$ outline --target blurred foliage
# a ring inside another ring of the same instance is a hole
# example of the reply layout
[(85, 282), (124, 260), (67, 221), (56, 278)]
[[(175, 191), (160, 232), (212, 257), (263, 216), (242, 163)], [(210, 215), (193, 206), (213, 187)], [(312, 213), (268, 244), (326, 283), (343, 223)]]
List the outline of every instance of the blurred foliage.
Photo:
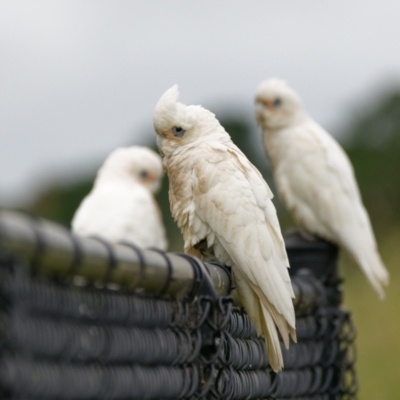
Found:
[[(353, 164), (355, 172), (366, 207), (369, 212), (379, 244), (382, 257), (391, 274), (391, 285), (388, 289), (388, 299), (383, 303), (379, 301), (360, 272), (346, 256), (342, 257), (341, 268), (346, 280), (345, 287), (346, 303), (353, 312), (354, 318), (359, 331), (358, 341), (359, 357), (357, 365), (360, 382), (360, 398), (385, 400), (398, 399), (400, 391), (400, 382), (398, 378), (400, 351), (400, 322), (397, 311), (400, 300), (400, 293), (397, 288), (400, 283), (400, 272), (397, 267), (400, 256), (400, 186), (399, 182), (400, 170), (400, 91), (388, 94), (378, 103), (354, 116), (352, 121), (347, 128), (344, 146)], [(69, 225), (74, 212), (82, 199), (91, 189), (94, 176), (89, 179), (83, 179), (71, 185), (50, 187), (29, 206), (29, 211), (37, 215)], [(274, 193), (276, 193), (267, 161), (262, 150), (261, 133), (253, 129), (251, 123), (242, 116), (236, 114), (228, 117), (218, 116), (234, 141), (261, 171)], [(170, 242), (170, 251), (182, 251), (182, 241), (180, 233), (170, 214), (168, 199), (168, 180), (165, 176), (161, 192), (157, 197), (161, 207)], [(291, 224), (289, 215), (283, 208), (276, 196), (275, 201), (283, 230)]]
[(400, 93), (393, 93), (384, 98), (382, 102), (353, 122), (348, 130), (350, 134), (346, 149), (353, 164), (364, 202), (378, 231), (383, 233), (389, 231), (393, 223), (400, 224), (400, 185), (399, 181), (400, 167)]
[(78, 181), (69, 185), (63, 185), (51, 187), (47, 189), (29, 206), (28, 211), (38, 216), (46, 218), (60, 223), (67, 226), (70, 226), (71, 219), (83, 198), (89, 193), (92, 187), (94, 178), (92, 178)]

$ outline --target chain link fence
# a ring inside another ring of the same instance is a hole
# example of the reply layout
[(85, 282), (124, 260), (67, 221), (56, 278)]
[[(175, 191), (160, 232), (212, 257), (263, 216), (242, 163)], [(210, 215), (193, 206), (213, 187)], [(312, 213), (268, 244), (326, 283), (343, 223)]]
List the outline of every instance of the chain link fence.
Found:
[(277, 374), (270, 369), (264, 340), (256, 335), (255, 328), (244, 311), (232, 300), (230, 270), (213, 263), (202, 263), (188, 256), (139, 249), (128, 243), (112, 245), (98, 238), (81, 238), (74, 236), (64, 227), (18, 213), (0, 212), (0, 255), (1, 336), (0, 375), (1, 396), (5, 399), (213, 399), (241, 400), (260, 399), (284, 399), (311, 400), (356, 399), (357, 383), (355, 368), (355, 330), (348, 311), (341, 308), (342, 294), (336, 268), (337, 249), (324, 241), (308, 242), (295, 235), (289, 236), (286, 243), (291, 265), (292, 283), (296, 296), (295, 304), (298, 342), (286, 350), (282, 344), (285, 369)]

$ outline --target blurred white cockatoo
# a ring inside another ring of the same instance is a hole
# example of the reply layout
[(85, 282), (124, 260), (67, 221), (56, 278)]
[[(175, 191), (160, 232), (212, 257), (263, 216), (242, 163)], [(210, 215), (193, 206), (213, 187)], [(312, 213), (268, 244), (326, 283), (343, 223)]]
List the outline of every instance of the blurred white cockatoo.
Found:
[(307, 232), (337, 244), (345, 249), (350, 253), (380, 297), (384, 297), (383, 285), (388, 285), (389, 275), (379, 255), (370, 221), (362, 202), (352, 166), (346, 154), (337, 142), (305, 112), (300, 99), (296, 92), (280, 79), (270, 79), (261, 83), (256, 92), (255, 100), (256, 118), (263, 131), (264, 144), (271, 163), (275, 182), (281, 199), (292, 215), (296, 223)]
[(154, 114), (154, 126), (160, 151), (163, 156), (163, 165), (169, 176), (169, 195), (171, 212), (183, 234), (185, 252), (202, 258), (212, 256), (222, 263), (232, 266), (235, 282), (241, 301), (259, 333), (265, 336), (271, 366), (276, 372), (284, 366), (276, 327), (278, 327), (287, 348), (289, 344), (289, 335), (296, 341), (294, 310), (292, 300), (294, 296), (288, 272), (289, 264), (275, 208), (271, 200), (273, 195), (260, 173), (234, 144), (213, 113), (199, 106), (186, 106), (176, 101), (179, 94), (176, 84), (166, 92), (157, 103)]
[(92, 190), (84, 199), (77, 210), (72, 221), (72, 231), (84, 236), (99, 235), (113, 242), (123, 241), (129, 241), (143, 248), (154, 247), (165, 250), (167, 245), (161, 212), (153, 196), (159, 190), (163, 173), (162, 164), (160, 156), (149, 148), (137, 146), (118, 148), (109, 155), (98, 172)]

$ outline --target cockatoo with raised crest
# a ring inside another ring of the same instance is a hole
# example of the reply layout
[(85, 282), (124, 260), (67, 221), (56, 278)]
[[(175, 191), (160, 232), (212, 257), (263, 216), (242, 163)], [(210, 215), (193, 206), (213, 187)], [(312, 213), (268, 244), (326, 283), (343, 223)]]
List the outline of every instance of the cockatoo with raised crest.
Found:
[(306, 232), (335, 243), (350, 253), (380, 297), (384, 297), (383, 285), (388, 285), (389, 274), (381, 260), (369, 218), (362, 201), (351, 163), (346, 154), (337, 142), (305, 112), (300, 99), (296, 92), (280, 79), (270, 79), (261, 83), (256, 92), (255, 100), (256, 118), (263, 131), (264, 144), (271, 163), (275, 182), (281, 199), (292, 215), (296, 223)]
[(131, 242), (143, 248), (154, 247), (164, 250), (168, 247), (160, 210), (153, 195), (158, 192), (163, 174), (163, 170), (160, 156), (150, 148), (139, 146), (117, 148), (110, 154), (98, 172), (92, 190), (84, 199), (77, 210), (72, 221), (72, 230), (76, 233), (86, 236), (97, 235), (105, 238), (113, 242), (126, 241)]
[(256, 327), (258, 333), (265, 336), (271, 366), (276, 372), (284, 366), (277, 331), (278, 327), (287, 348), (289, 344), (289, 335), (296, 341), (294, 308), (291, 300), (294, 296), (288, 272), (289, 264), (275, 208), (271, 200), (273, 195), (260, 173), (234, 144), (213, 113), (200, 106), (187, 106), (177, 101), (179, 93), (176, 84), (159, 99), (154, 112), (154, 126), (160, 151), (163, 156), (163, 165), (169, 177), (169, 195), (171, 212), (183, 234), (185, 252), (204, 258), (211, 254), (221, 263), (232, 266), (236, 287), (243, 305)]

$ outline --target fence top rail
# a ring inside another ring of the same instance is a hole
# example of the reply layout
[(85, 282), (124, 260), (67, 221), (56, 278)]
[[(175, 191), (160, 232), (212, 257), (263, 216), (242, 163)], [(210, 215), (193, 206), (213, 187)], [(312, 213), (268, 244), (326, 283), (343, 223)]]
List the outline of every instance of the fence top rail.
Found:
[[(230, 271), (214, 262), (202, 262), (196, 258), (185, 254), (165, 253), (156, 249), (141, 249), (130, 243), (124, 242), (113, 244), (99, 237), (82, 237), (74, 234), (65, 226), (20, 212), (1, 210), (0, 215), (0, 252), (18, 259), (31, 268), (32, 272), (41, 276), (69, 280), (74, 277), (81, 277), (87, 282), (99, 285), (110, 284), (131, 290), (142, 291), (153, 294), (167, 294), (179, 299), (188, 296), (203, 294), (215, 297), (229, 295), (232, 284)], [(300, 273), (297, 278), (292, 276), (292, 284), (295, 295), (294, 304), (296, 310), (311, 309), (318, 303), (325, 302), (325, 293), (317, 279), (313, 275), (304, 276)], [(309, 266), (308, 260), (315, 258), (321, 245), (317, 242), (313, 252), (306, 245), (307, 262), (304, 262), (304, 250), (293, 255), (294, 264)], [(298, 252), (302, 247), (302, 243), (297, 241), (294, 245), (288, 247), (289, 258), (293, 251)], [(297, 263), (296, 254), (300, 254), (301, 263)], [(241, 301), (235, 296), (238, 305)]]
[(33, 217), (27, 214), (13, 211), (1, 210), (0, 215), (0, 250), (4, 253), (20, 259), (31, 267), (34, 272), (44, 276), (66, 278), (73, 276), (80, 276), (89, 282), (98, 283), (111, 283), (129, 289), (143, 290), (152, 293), (168, 294), (178, 298), (197, 292), (198, 286), (207, 286), (216, 295), (227, 295), (231, 286), (230, 272), (214, 263), (203, 263), (196, 258), (178, 254), (161, 252), (155, 249), (141, 249), (132, 244), (124, 242), (117, 244), (112, 244), (99, 237), (82, 237), (74, 234), (66, 227), (46, 220)]

